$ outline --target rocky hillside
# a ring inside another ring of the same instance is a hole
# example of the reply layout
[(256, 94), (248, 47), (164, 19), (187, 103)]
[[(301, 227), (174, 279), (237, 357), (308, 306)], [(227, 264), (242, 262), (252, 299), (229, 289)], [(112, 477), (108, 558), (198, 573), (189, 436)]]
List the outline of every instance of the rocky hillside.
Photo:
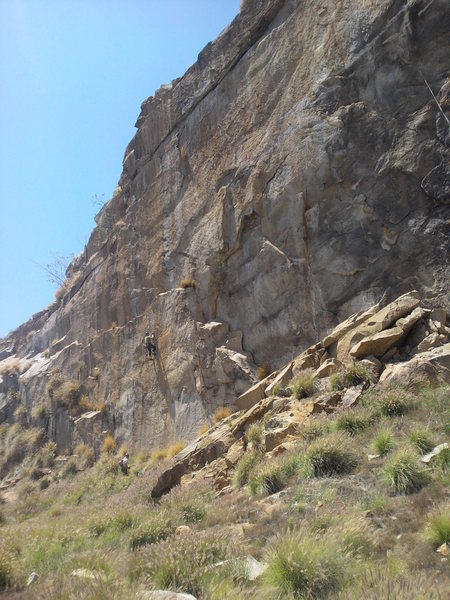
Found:
[[(449, 63), (450, 8), (447, 0), (353, 0), (247, 0), (231, 25), (199, 54), (197, 62), (180, 78), (162, 87), (142, 104), (136, 134), (125, 152), (123, 171), (114, 194), (96, 217), (97, 224), (83, 252), (72, 263), (55, 302), (0, 342), (0, 419), (44, 428), (61, 451), (84, 441), (98, 454), (106, 434), (134, 449), (147, 449), (180, 439), (192, 441), (201, 423), (210, 423), (216, 408), (233, 405), (236, 398), (257, 382), (258, 372), (278, 370), (350, 315), (416, 288), (428, 309), (448, 306), (450, 96)], [(151, 364), (141, 343), (146, 328), (157, 332), (158, 354)], [(341, 360), (339, 346), (330, 359)]]
[(56, 446), (37, 429), (25, 429), (20, 423), (0, 425), (0, 463), (4, 477), (0, 484), (0, 597), (28, 600), (67, 598), (109, 600), (266, 600), (304, 598), (331, 600), (444, 600), (449, 585), (450, 519), (448, 496), (450, 459), (450, 346), (446, 310), (425, 308), (414, 291), (382, 307), (377, 305), (344, 321), (326, 337), (235, 399), (236, 411), (217, 413), (214, 426), (201, 429), (192, 444), (130, 454), (130, 469), (126, 475), (119, 471), (119, 458), (126, 449), (115, 449), (112, 438), (105, 439), (98, 462), (91, 447), (79, 442), (73, 456), (58, 456)]

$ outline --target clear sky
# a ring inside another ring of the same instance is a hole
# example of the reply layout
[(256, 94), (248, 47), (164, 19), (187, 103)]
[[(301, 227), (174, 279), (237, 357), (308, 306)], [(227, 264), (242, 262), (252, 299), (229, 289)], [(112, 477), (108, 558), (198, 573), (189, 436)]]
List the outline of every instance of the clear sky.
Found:
[(97, 210), (92, 204), (92, 197), (110, 198), (121, 174), (121, 165), (125, 149), (135, 132), (134, 124), (140, 111), (140, 104), (162, 84), (182, 75), (196, 59), (202, 48), (225, 28), (239, 12), (239, 0), (0, 0), (0, 338), (52, 302), (56, 286), (47, 281), (44, 270), (39, 266), (51, 263), (55, 257), (76, 254), (82, 250), (94, 225), (93, 217)]

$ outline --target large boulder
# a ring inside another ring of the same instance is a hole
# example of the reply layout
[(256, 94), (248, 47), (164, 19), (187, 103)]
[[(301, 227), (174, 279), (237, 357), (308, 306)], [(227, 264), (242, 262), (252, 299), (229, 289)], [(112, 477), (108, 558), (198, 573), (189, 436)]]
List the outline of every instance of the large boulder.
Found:
[(417, 354), (409, 361), (387, 365), (380, 377), (380, 383), (392, 383), (401, 384), (407, 386), (414, 386), (422, 380), (427, 380), (433, 383), (437, 383), (441, 381), (450, 382), (450, 342), (440, 347), (432, 349), (426, 352)]

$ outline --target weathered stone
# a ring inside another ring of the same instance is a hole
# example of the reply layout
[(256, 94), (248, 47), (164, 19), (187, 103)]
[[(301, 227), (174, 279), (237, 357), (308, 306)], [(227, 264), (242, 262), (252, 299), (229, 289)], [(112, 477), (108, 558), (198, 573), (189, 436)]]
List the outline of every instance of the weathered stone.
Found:
[[(419, 304), (419, 296), (417, 292), (413, 291), (401, 296), (391, 303), (366, 319), (366, 320), (343, 336), (338, 342), (337, 347), (337, 358), (344, 361), (352, 348), (354, 352), (353, 356), (363, 356), (371, 354), (378, 355), (368, 350), (370, 341), (358, 348), (359, 343), (366, 338), (369, 338), (389, 328), (400, 319), (406, 315), (410, 314)], [(402, 337), (403, 332), (397, 330), (387, 335), (391, 343), (386, 347), (385, 351), (397, 340)], [(376, 345), (378, 338), (376, 338), (372, 345)], [(411, 328), (415, 321), (414, 319)]]
[(332, 374), (337, 372), (343, 368), (343, 364), (336, 359), (330, 358), (325, 361), (314, 373), (314, 377), (318, 379), (328, 377)]
[(369, 317), (379, 311), (380, 305), (376, 304), (365, 311), (361, 311), (352, 315), (347, 319), (341, 323), (329, 334), (321, 341), (322, 348), (327, 348), (336, 342), (347, 333), (363, 322)]
[(365, 337), (349, 350), (352, 357), (359, 358), (371, 355), (379, 358), (385, 355), (388, 350), (395, 345), (399, 344), (400, 340), (404, 339), (416, 322), (423, 317), (426, 312), (420, 307), (413, 310), (407, 317), (398, 319), (394, 327), (383, 330), (379, 332)]
[(360, 399), (364, 392), (369, 386), (368, 382), (364, 382), (363, 384), (346, 389), (343, 394), (341, 403), (342, 407), (347, 409), (356, 406), (359, 402)]
[(421, 458), (422, 462), (426, 463), (427, 464), (436, 456), (437, 456), (443, 451), (449, 448), (449, 444), (446, 442), (437, 446), (430, 452), (425, 455)]
[(407, 386), (416, 386), (420, 380), (427, 380), (436, 383), (443, 380), (450, 383), (450, 343), (444, 345), (416, 355), (410, 360), (405, 362), (389, 365), (388, 364), (380, 377), (380, 383), (398, 383)]
[(379, 360), (375, 357), (371, 355), (369, 355), (360, 361), (362, 365), (363, 365), (374, 371), (374, 372), (378, 374), (382, 371), (383, 366), (380, 360)]
[(322, 394), (314, 401), (313, 406), (312, 413), (315, 414), (322, 412), (330, 413), (334, 411), (336, 407), (341, 401), (343, 391), (335, 391), (333, 392), (329, 392)]
[(32, 572), (29, 576), (27, 580), (27, 587), (31, 586), (33, 584), (38, 580), (39, 576), (36, 572)]
[(299, 423), (286, 421), (285, 425), (278, 428), (270, 430), (266, 432), (264, 437), (265, 451), (269, 452), (286, 440), (289, 440), (290, 437), (295, 436), (299, 433)]
[(441, 343), (439, 333), (433, 332), (420, 342), (417, 348), (418, 353), (429, 351), (428, 350), (437, 346)]
[(191, 532), (191, 528), (189, 526), (185, 525), (181, 525), (176, 528), (175, 533), (177, 535), (183, 535), (187, 534)]
[(103, 415), (101, 411), (91, 411), (81, 415), (81, 416), (74, 421), (74, 429), (73, 433), (74, 443), (76, 445), (81, 442), (93, 449), (96, 457), (100, 456), (101, 447), (103, 438), (101, 433), (102, 431)]
[(162, 590), (155, 590), (151, 591), (143, 591), (137, 592), (136, 597), (140, 600), (196, 600), (196, 598), (190, 594), (185, 593)]
[(265, 397), (265, 391), (267, 383), (264, 379), (254, 385), (245, 392), (238, 397), (235, 401), (235, 406), (241, 410), (245, 410), (250, 408), (261, 400)]
[(284, 386), (292, 379), (293, 363), (294, 362), (290, 362), (286, 367), (282, 369), (265, 390), (265, 396), (272, 396), (275, 386)]

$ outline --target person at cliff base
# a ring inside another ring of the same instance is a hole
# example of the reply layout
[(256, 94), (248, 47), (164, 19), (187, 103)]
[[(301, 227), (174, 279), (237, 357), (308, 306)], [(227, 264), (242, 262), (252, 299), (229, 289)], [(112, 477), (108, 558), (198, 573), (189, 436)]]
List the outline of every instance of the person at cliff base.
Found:
[(127, 475), (128, 473), (128, 464), (129, 454), (127, 453), (125, 453), (123, 457), (120, 461), (119, 463), (121, 470), (124, 475)]

